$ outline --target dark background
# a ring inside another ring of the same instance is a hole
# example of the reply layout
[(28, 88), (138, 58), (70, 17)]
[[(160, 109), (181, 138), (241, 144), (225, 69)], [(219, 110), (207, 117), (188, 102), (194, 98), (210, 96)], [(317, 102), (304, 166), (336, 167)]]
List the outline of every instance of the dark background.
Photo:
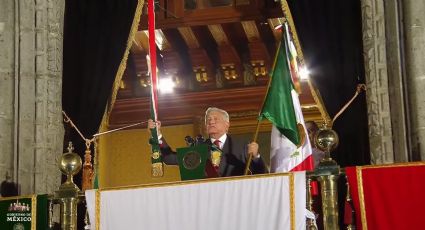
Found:
[[(311, 80), (319, 90), (323, 98), (325, 106), (331, 118), (351, 99), (355, 92), (357, 84), (365, 82), (363, 59), (362, 32), (360, 0), (346, 0), (342, 1), (334, 0), (290, 0), (289, 3), (303, 51), (306, 63), (311, 73)], [(349, 166), (370, 164), (366, 95), (363, 91), (352, 104), (334, 123), (334, 130), (339, 134), (340, 140), (339, 146), (331, 155), (342, 167)]]
[[(91, 138), (93, 134), (97, 133), (109, 98), (118, 68), (122, 59), (127, 45), (127, 41), (137, 5), (137, 0), (72, 0), (65, 3), (63, 62), (62, 103), (63, 109), (73, 121), (86, 138)], [(79, 153), (82, 158), (85, 151), (85, 143), (75, 130), (71, 129), (69, 125), (65, 124), (64, 152), (69, 141), (73, 142), (75, 148), (74, 152)], [(81, 204), (78, 209), (78, 229), (83, 229), (84, 225), (85, 205)], [(75, 178), (75, 183), (81, 187), (81, 171)]]

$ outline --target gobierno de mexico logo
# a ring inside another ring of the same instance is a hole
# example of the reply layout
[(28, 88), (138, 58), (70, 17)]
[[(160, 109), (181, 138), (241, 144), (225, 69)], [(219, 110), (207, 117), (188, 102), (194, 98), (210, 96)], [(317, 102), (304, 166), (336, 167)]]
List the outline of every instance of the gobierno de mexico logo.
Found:
[(31, 220), (31, 209), (30, 204), (18, 201), (17, 199), (16, 202), (10, 203), (10, 205), (8, 208), (8, 212), (6, 216), (6, 221), (9, 222), (30, 222)]

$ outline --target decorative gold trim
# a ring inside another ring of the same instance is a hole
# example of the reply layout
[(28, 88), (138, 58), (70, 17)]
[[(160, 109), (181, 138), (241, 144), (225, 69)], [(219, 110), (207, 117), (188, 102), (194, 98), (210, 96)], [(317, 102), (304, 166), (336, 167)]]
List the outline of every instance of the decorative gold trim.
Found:
[[(99, 154), (98, 156), (99, 148), (99, 139), (97, 138), (95, 138), (94, 143), (94, 154), (93, 161), (93, 181), (92, 188), (96, 189), (100, 187), (99, 174), (98, 175), (99, 169)], [(97, 180), (97, 187), (94, 187), (94, 182), (96, 182)]]
[(32, 195), (31, 199), (32, 203), (31, 212), (31, 230), (36, 230), (37, 222), (36, 214), (37, 210), (37, 195)]
[(296, 209), (295, 208), (295, 193), (294, 195), (295, 181), (294, 175), (292, 172), (289, 176), (289, 181), (290, 203), (290, 226), (291, 230), (295, 230), (296, 223), (295, 214)]
[(34, 195), (26, 195), (24, 196), (20, 196), (4, 197), (0, 197), (0, 201), (10, 200), (23, 199), (33, 198)]
[(367, 222), (365, 205), (364, 198), (364, 194), (362, 176), (362, 167), (356, 167), (356, 171), (358, 187), (359, 200), (360, 206), (360, 212), (361, 216), (362, 228), (363, 230), (367, 230)]
[(421, 161), (419, 162), (412, 162), (400, 163), (396, 163), (380, 165), (371, 165), (363, 166), (359, 167), (363, 169), (379, 168), (383, 168), (400, 167), (418, 166), (425, 166), (425, 161)]
[(95, 191), (95, 216), (96, 230), (100, 230), (100, 202), (101, 196), (100, 198), (101, 192), (100, 194), (100, 189), (99, 189)]
[(154, 188), (161, 187), (174, 186), (185, 185), (194, 184), (213, 183), (227, 181), (239, 180), (252, 179), (275, 177), (289, 176), (293, 173), (273, 173), (269, 174), (260, 174), (244, 176), (226, 177), (213, 178), (196, 180), (184, 181), (167, 182), (163, 183), (156, 183), (140, 185), (121, 186), (117, 187), (109, 187), (101, 189), (100, 191), (105, 191), (126, 190), (130, 189), (149, 188)]

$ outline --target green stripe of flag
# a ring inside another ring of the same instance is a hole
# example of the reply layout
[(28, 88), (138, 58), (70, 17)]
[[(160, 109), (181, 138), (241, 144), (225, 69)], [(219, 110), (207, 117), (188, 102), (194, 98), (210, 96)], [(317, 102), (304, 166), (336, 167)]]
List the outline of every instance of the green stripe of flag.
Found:
[(287, 60), (287, 56), (285, 46), (284, 36), (282, 36), (282, 41), (278, 49), (277, 55), (270, 81), (271, 81), (265, 101), (259, 119), (261, 120), (265, 118), (272, 122), (281, 133), (297, 146), (300, 139), (297, 128), (297, 124), (291, 91), (293, 88), (290, 72)]

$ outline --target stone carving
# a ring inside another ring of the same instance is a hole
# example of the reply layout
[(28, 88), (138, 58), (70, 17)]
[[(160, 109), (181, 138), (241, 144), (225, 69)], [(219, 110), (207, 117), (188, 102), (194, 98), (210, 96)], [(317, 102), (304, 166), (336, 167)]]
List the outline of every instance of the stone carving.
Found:
[(37, 19), (40, 19), (41, 24), (36, 24), (37, 38), (40, 38), (45, 42), (41, 43), (36, 43), (36, 62), (41, 68), (37, 68), (36, 77), (36, 82), (37, 88), (44, 88), (42, 92), (36, 94), (36, 124), (37, 128), (36, 137), (36, 147), (35, 152), (37, 157), (45, 160), (44, 162), (36, 161), (36, 189), (35, 193), (46, 192), (54, 192), (60, 183), (60, 174), (57, 170), (56, 157), (62, 153), (64, 132), (62, 122), (61, 106), (62, 68), (63, 23), (65, 0), (45, 0), (36, 2), (36, 9)]
[[(1, 41), (5, 47), (9, 47), (6, 54), (0, 54), (0, 60), (5, 60), (11, 68), (7, 70), (7, 82), (8, 90), (2, 90), (1, 98), (8, 102), (1, 106), (0, 114), (11, 115), (0, 119), (0, 123), (7, 120), (8, 126), (1, 130), (0, 143), (4, 148), (0, 162), (1, 167), (14, 173), (13, 180), (20, 184), (20, 194), (45, 193), (52, 193), (60, 184), (60, 174), (56, 165), (56, 156), (62, 152), (63, 130), (61, 111), (62, 48), (63, 34), (63, 20), (65, 0), (40, 0), (38, 1), (20, 1), (17, 6), (13, 1), (0, 1), (0, 7), (5, 15), (17, 21), (10, 21), (5, 25), (7, 32), (7, 38)], [(3, 73), (0, 74), (3, 79)]]
[(392, 137), (391, 119), (389, 101), (388, 76), (387, 71), (386, 48), (385, 25), (385, 20), (383, 0), (361, 0), (363, 36), (363, 44), (365, 71), (366, 77), (369, 132), (371, 163), (376, 164), (393, 163), (394, 159)]

